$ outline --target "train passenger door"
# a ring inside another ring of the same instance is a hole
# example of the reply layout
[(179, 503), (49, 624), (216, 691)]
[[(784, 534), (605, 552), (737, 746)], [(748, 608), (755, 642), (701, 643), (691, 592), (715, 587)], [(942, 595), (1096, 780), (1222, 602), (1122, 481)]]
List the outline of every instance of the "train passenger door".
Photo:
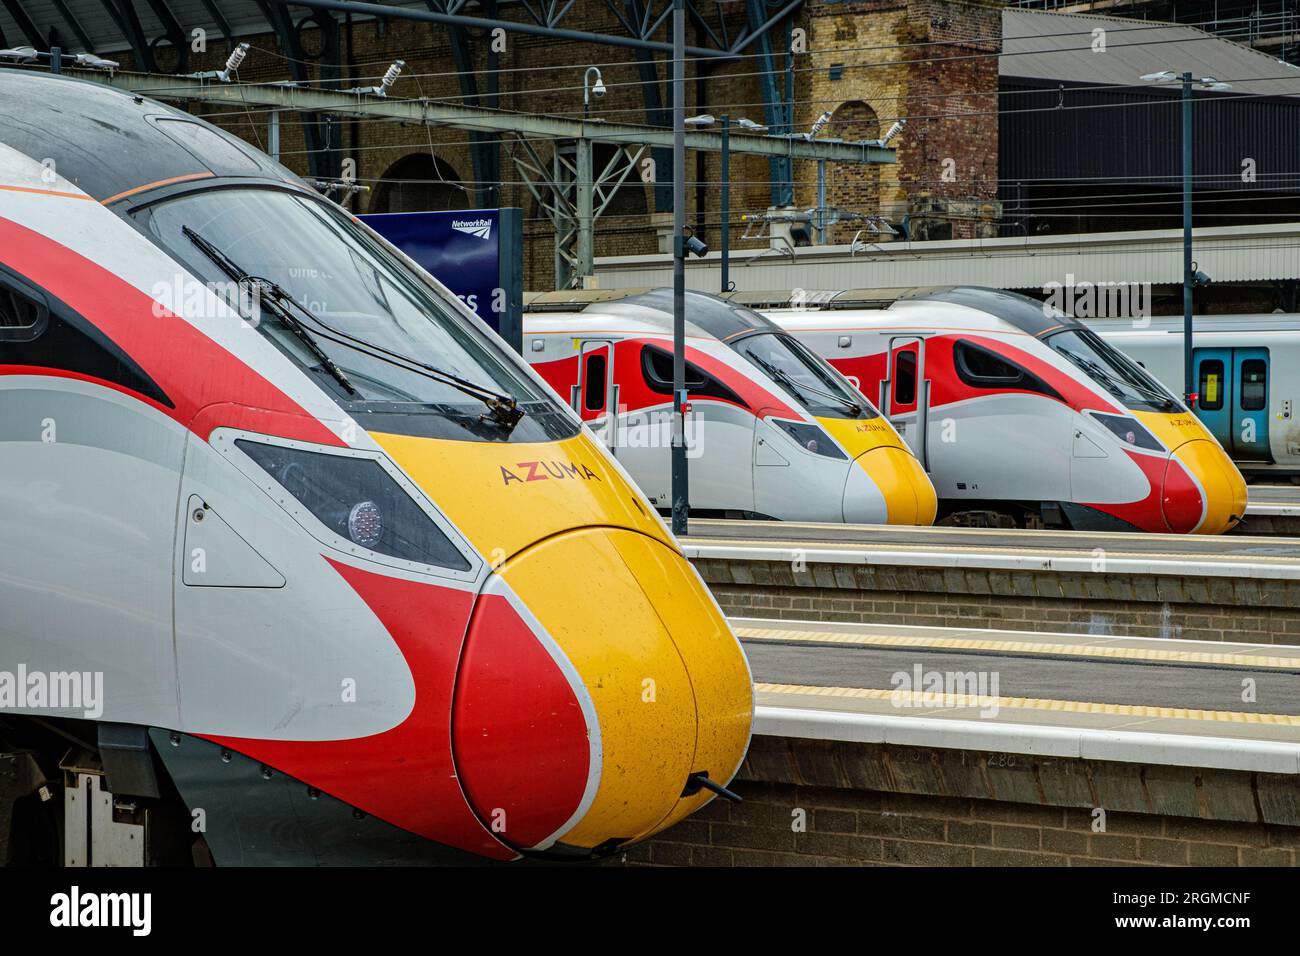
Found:
[(1233, 440), (1232, 455), (1235, 460), (1271, 461), (1268, 436), (1268, 407), (1269, 363), (1268, 350), (1264, 348), (1235, 348), (1233, 352)]
[(598, 340), (580, 340), (578, 350), (578, 380), (571, 393), (571, 405), (612, 452), (617, 452), (618, 404), (618, 387), (614, 375), (614, 341), (606, 339)]
[(928, 428), (929, 382), (925, 376), (925, 351), (923, 338), (912, 336), (899, 336), (890, 339), (886, 379), (881, 383), (880, 408), (905, 440), (924, 467), (929, 468), (927, 434)]
[(1268, 428), (1269, 356), (1266, 348), (1198, 348), (1193, 351), (1198, 397), (1196, 404), (1196, 414), (1234, 459), (1240, 461), (1271, 461)]

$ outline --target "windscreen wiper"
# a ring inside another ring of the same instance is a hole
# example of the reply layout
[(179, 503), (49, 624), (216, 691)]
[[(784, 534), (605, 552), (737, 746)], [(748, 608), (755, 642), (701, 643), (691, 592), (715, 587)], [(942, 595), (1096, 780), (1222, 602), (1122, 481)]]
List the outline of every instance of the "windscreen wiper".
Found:
[[(493, 420), (512, 431), (524, 414), (513, 397), (498, 393), (439, 368), (333, 328), (299, 303), (283, 288), (269, 279), (251, 276), (204, 238), (188, 226), (183, 231), (210, 259), (237, 281), (256, 281), (274, 306), (273, 310), (278, 317), (287, 318), (290, 329), (296, 327), (306, 331), (304, 324), (289, 312), (291, 308), (306, 316), (311, 323), (324, 331), (321, 337), (363, 353), (386, 363), (421, 375), (452, 387), (480, 401), (486, 405)], [(327, 367), (337, 371), (336, 379), (344, 374), (326, 357)], [(355, 393), (349, 382), (348, 389)], [(325, 354), (315, 346), (320, 355)]]
[(290, 306), (307, 316), (312, 323), (327, 333), (323, 337), (399, 368), (411, 371), (452, 387), (482, 402), (489, 410), (491, 418), (509, 430), (513, 429), (524, 416), (524, 412), (512, 396), (499, 393), (440, 368), (334, 328), (299, 303), (284, 288), (272, 283), (271, 292), (283, 306)]
[(762, 359), (751, 355), (750, 357), (774, 379), (785, 384), (803, 401), (803, 391), (808, 391), (841, 404), (855, 416), (864, 413), (861, 405), (845, 398), (828, 392), (822, 391), (806, 384), (796, 384), (784, 370), (779, 369)]
[[(276, 306), (271, 311), (277, 320), (297, 338), (320, 363), (322, 368), (329, 374), (351, 395), (359, 394), (347, 376), (333, 361), (300, 321), (281, 307)], [(268, 280), (253, 276), (241, 269), (212, 244), (189, 226), (185, 226), (182, 231), (201, 251), (235, 282), (241, 284), (247, 283), (256, 285), (265, 292), (274, 288), (274, 284)], [(259, 295), (259, 302), (263, 300), (264, 295)]]
[(1060, 349), (1060, 352), (1086, 373), (1092, 379), (1100, 384), (1122, 401), (1125, 397), (1122, 387), (1102, 366), (1087, 357), (1066, 349)]
[(1087, 370), (1091, 368), (1094, 379), (1098, 379), (1117, 397), (1123, 401), (1126, 397), (1122, 388), (1126, 386), (1154, 403), (1158, 402), (1172, 410), (1178, 406), (1169, 396), (1126, 378), (1122, 382), (1114, 377), (1106, 368), (1096, 361), (1063, 349), (1065, 354)]

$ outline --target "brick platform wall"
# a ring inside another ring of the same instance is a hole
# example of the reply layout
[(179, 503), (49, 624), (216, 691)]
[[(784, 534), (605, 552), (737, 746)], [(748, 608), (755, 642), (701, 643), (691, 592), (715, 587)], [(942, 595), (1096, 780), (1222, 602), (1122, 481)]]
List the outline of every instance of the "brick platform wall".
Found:
[[(734, 787), (746, 800), (738, 805), (718, 801), (652, 840), (629, 849), (611, 865), (698, 866), (817, 866), (840, 865), (972, 866), (1113, 866), (1120, 865), (1295, 866), (1300, 833), (1294, 828), (1117, 813), (1107, 815), (1107, 833), (1092, 833), (1090, 813), (1028, 805), (743, 781)], [(807, 831), (792, 831), (793, 813), (801, 808), (807, 812)]]
[(1300, 644), (1300, 582), (1239, 578), (1186, 577), (1097, 573), (1093, 574), (817, 564), (798, 572), (786, 563), (697, 559), (695, 563), (726, 614), (734, 616), (868, 623), (979, 627), (1272, 644)]
[[(746, 801), (740, 805), (717, 800), (679, 825), (609, 861), (610, 865), (799, 866), (845, 865), (1038, 866), (1140, 865), (1294, 866), (1300, 849), (1300, 783), (1292, 776), (878, 745), (757, 737), (734, 788)], [(1096, 830), (1097, 808), (1104, 810), (1104, 830)]]

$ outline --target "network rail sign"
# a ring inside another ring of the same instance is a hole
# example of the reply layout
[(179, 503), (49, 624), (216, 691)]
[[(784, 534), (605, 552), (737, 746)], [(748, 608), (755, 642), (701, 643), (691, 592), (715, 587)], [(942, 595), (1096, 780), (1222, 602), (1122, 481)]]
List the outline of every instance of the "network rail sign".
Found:
[(468, 306), (515, 349), (522, 352), (522, 210), (515, 208), (398, 213), (365, 215), (360, 218), (454, 292)]

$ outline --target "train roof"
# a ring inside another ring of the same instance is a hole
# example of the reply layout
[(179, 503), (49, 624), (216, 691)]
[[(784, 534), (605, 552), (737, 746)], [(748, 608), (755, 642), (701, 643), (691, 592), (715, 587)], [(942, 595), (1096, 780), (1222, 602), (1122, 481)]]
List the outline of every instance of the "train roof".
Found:
[(1022, 332), (1036, 337), (1064, 328), (1081, 327), (1078, 321), (1038, 300), (1013, 292), (981, 287), (950, 286), (914, 291), (901, 297), (894, 303), (939, 302), (962, 306), (989, 314), (1012, 325)]
[[(1064, 329), (1084, 327), (1079, 321), (1040, 301), (1014, 292), (975, 286), (943, 286), (897, 289), (735, 291), (720, 297), (696, 291), (688, 291), (688, 319), (706, 332), (724, 340), (755, 331), (772, 331), (777, 329), (754, 309), (827, 313), (851, 310), (885, 310), (937, 303), (974, 310), (1036, 337)], [(625, 290), (582, 290), (528, 294), (524, 308), (531, 311), (598, 309), (621, 303), (635, 303), (671, 316), (671, 289), (629, 289)]]
[(221, 176), (305, 186), (294, 174), (233, 135), (175, 108), (92, 81), (30, 69), (4, 68), (0, 70), (0, 146), (12, 148), (38, 162), (53, 160), (55, 172), (99, 201), (117, 199), (145, 187)]
[[(672, 330), (673, 290), (665, 288), (654, 289), (565, 291), (527, 296), (525, 307), (527, 312), (534, 315), (552, 312), (579, 313), (589, 317), (600, 315), (624, 317), (668, 333)], [(703, 292), (688, 290), (685, 296), (687, 330), (727, 342), (751, 334), (763, 332), (782, 332), (780, 326), (745, 305)]]

